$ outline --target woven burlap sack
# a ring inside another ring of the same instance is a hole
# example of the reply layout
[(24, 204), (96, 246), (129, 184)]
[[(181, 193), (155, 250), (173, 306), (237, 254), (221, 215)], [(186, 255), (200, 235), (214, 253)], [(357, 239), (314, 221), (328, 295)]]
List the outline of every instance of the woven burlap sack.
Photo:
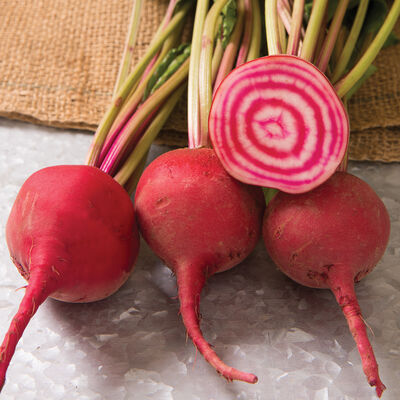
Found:
[[(351, 158), (355, 160), (374, 160), (387, 162), (400, 161), (400, 44), (382, 49), (374, 63), (377, 70), (350, 100), (349, 105), (351, 136), (349, 153)], [(396, 34), (400, 37), (400, 20), (395, 27)]]
[[(0, 0), (0, 116), (28, 121), (51, 126), (94, 130), (110, 102), (124, 46), (133, 0)], [(400, 45), (383, 51), (376, 62), (379, 70), (351, 101), (349, 108), (352, 132), (350, 155), (351, 159), (366, 160), (400, 161), (400, 81), (399, 77)], [(142, 56), (161, 20), (168, 4), (168, 0), (145, 0), (133, 60), (137, 60)], [(182, 146), (187, 144), (186, 133), (186, 102), (183, 98), (157, 141), (168, 144)]]
[[(111, 97), (125, 41), (133, 0), (0, 0), (0, 112), (3, 116), (34, 121), (47, 125), (88, 129), (95, 129)], [(158, 25), (158, 17), (164, 13), (167, 1), (144, 1), (141, 29), (138, 36), (135, 54), (136, 60), (142, 55)]]

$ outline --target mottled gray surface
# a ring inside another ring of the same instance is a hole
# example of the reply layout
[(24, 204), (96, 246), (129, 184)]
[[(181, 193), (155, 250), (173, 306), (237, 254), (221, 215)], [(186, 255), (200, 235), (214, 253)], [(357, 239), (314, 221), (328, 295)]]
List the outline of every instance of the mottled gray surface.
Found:
[[(375, 399), (374, 390), (368, 386), (362, 371), (358, 354), (344, 319), (330, 292), (326, 290), (315, 290), (299, 286), (278, 272), (269, 259), (261, 243), (253, 254), (241, 265), (225, 273), (212, 277), (203, 292), (201, 310), (203, 317), (202, 330), (223, 360), (238, 368), (257, 374), (260, 382), (254, 386), (239, 382), (227, 383), (197, 354), (191, 343), (186, 341), (185, 332), (179, 316), (175, 282), (170, 273), (143, 243), (137, 264), (131, 277), (118, 293), (103, 301), (91, 304), (68, 304), (48, 299), (39, 310), (24, 333), (9, 369), (6, 384), (0, 396), (3, 400), (92, 400), (96, 399), (131, 400), (299, 400), (303, 399), (326, 400)], [(374, 271), (357, 285), (357, 292), (365, 319), (373, 332), (371, 339), (380, 367), (382, 379), (388, 388), (383, 399), (400, 400), (400, 164), (351, 163), (350, 171), (366, 180), (380, 195), (390, 212), (392, 225), (390, 245), (382, 261)], [(92, 138), (87, 134), (58, 131), (0, 119), (0, 335), (3, 336), (23, 294), (23, 290), (15, 291), (25, 283), (9, 259), (4, 236), (4, 226), (13, 201), (21, 184), (34, 171), (45, 166), (66, 163), (83, 163)], [(166, 149), (154, 147), (153, 156)]]

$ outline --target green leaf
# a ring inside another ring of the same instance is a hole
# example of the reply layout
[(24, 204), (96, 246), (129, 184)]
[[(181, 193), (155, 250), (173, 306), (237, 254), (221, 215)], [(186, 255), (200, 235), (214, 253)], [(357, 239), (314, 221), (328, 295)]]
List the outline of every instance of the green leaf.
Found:
[(310, 18), (313, 2), (313, 0), (307, 0), (305, 1), (304, 10), (304, 17), (308, 23), (309, 18)]
[(370, 1), (363, 27), (362, 32), (362, 36), (370, 33), (374, 34), (378, 32), (383, 23), (388, 12), (388, 6), (385, 0), (373, 0)]
[(236, 0), (228, 0), (221, 12), (222, 21), (217, 31), (217, 36), (221, 37), (222, 41), (222, 45), (224, 49), (225, 49), (229, 42), (229, 40), (235, 26), (237, 18), (237, 4)]
[[(384, 0), (371, 0), (369, 4), (367, 12), (357, 45), (358, 49), (365, 49), (368, 45), (373, 39), (383, 24), (389, 11), (388, 3)], [(398, 40), (394, 33), (392, 33), (383, 47), (387, 47), (390, 45), (396, 44)]]
[[(372, 41), (383, 24), (388, 13), (389, 9), (387, 2), (384, 0), (370, 0), (367, 12), (362, 29), (349, 63), (347, 69), (347, 71), (351, 69), (361, 57), (365, 50)], [(356, 9), (350, 9), (346, 14), (344, 22), (350, 29), (354, 19), (356, 11)], [(396, 44), (400, 41), (394, 33), (392, 32), (385, 43), (384, 48)]]
[(177, 10), (177, 8), (181, 6), (185, 3), (190, 2), (188, 1), (193, 1), (191, 0), (178, 0), (176, 4), (175, 5), (175, 10)]
[(269, 203), (275, 196), (279, 191), (278, 189), (272, 188), (266, 188), (264, 187), (262, 188), (266, 205), (270, 204)]
[(188, 57), (189, 57), (191, 48), (190, 44), (182, 44), (176, 48), (171, 49), (165, 56), (150, 78), (145, 90), (143, 97), (142, 102), (146, 100), (151, 94), (168, 80), (179, 68)]

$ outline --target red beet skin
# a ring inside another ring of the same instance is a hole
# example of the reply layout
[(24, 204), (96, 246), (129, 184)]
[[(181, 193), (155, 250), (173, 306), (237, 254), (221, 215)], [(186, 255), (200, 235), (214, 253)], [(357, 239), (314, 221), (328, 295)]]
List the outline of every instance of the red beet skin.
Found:
[(126, 191), (109, 176), (97, 168), (88, 166), (56, 166), (43, 169), (30, 176), (20, 189), (7, 222), (6, 237), (11, 257), (20, 272), (28, 282), (23, 299), (0, 348), (0, 389), (4, 383), (6, 371), (18, 341), (29, 321), (43, 302), (49, 296), (63, 301), (74, 302), (89, 302), (102, 299), (114, 293), (128, 278), (139, 251), (139, 237), (136, 225), (132, 201)]
[(266, 247), (271, 258), (284, 273), (299, 283), (310, 287), (331, 289), (347, 320), (351, 332), (357, 345), (361, 358), (364, 372), (371, 386), (375, 386), (379, 398), (385, 388), (379, 377), (377, 363), (368, 338), (353, 284), (361, 279), (374, 268), (383, 255), (389, 239), (390, 227), (389, 215), (383, 203), (371, 188), (359, 178), (344, 172), (337, 172), (327, 181), (317, 188), (307, 193), (296, 195), (278, 193), (268, 206), (264, 216), (263, 235)]
[(166, 153), (155, 160), (144, 172), (139, 182), (136, 193), (135, 204), (139, 227), (144, 238), (151, 248), (176, 274), (181, 313), (185, 327), (195, 346), (212, 366), (228, 380), (239, 380), (255, 383), (258, 379), (252, 374), (242, 372), (228, 366), (221, 361), (204, 338), (199, 327), (199, 304), (201, 291), (207, 279), (215, 273), (229, 269), (241, 262), (253, 249), (260, 235), (262, 215), (264, 207), (263, 197), (259, 188), (247, 186), (235, 180), (226, 173), (212, 149), (181, 149)]

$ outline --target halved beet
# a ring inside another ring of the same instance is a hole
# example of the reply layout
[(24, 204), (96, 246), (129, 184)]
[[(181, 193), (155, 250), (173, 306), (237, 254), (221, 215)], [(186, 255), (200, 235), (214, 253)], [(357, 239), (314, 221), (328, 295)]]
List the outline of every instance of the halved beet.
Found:
[(223, 165), (232, 176), (245, 183), (274, 188), (291, 193), (301, 193), (312, 189), (327, 180), (335, 171), (343, 159), (346, 151), (349, 135), (349, 126), (348, 117), (344, 106), (328, 79), (312, 64), (298, 57), (289, 55), (275, 55), (260, 58), (241, 65), (230, 73), (221, 84), (216, 92), (211, 109), (209, 120), (209, 134), (214, 148)]

